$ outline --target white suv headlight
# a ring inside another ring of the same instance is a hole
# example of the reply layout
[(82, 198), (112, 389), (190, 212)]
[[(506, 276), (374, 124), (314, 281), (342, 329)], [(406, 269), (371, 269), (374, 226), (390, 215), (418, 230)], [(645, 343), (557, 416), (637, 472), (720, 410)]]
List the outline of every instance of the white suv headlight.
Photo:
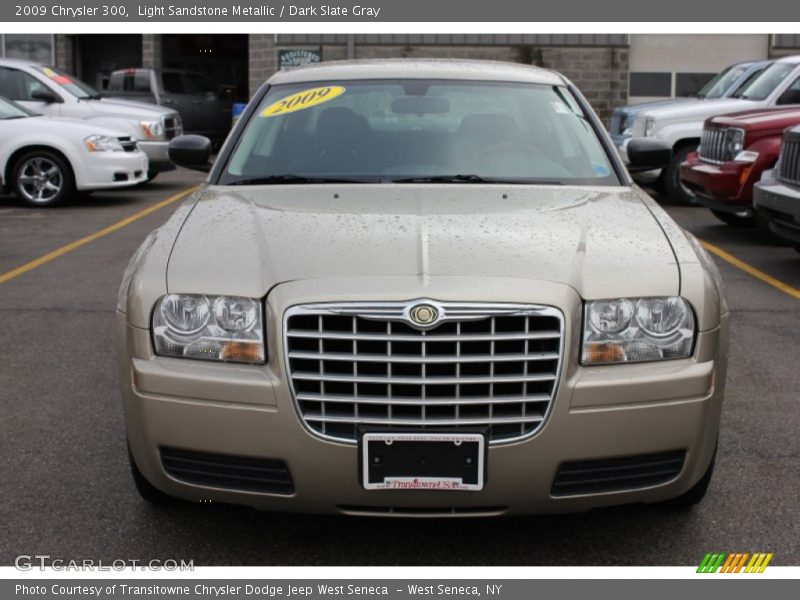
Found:
[(124, 150), (118, 139), (114, 137), (101, 135), (91, 135), (84, 138), (84, 144), (89, 152), (123, 151)]
[(647, 297), (643, 298), (625, 298), (589, 301), (585, 304), (582, 358), (582, 364), (589, 365), (638, 362), (688, 358), (692, 352), (695, 328), (693, 311), (687, 302), (679, 297)]
[(655, 120), (651, 118), (645, 119), (644, 132), (644, 137), (653, 137), (655, 130)]
[(164, 129), (162, 123), (159, 121), (143, 121), (139, 123), (145, 139), (150, 140), (160, 140), (164, 134)]
[(160, 299), (155, 308), (152, 319), (154, 343), (156, 354), (165, 356), (248, 363), (265, 363), (262, 308), (261, 302), (250, 298), (188, 294), (168, 294)]

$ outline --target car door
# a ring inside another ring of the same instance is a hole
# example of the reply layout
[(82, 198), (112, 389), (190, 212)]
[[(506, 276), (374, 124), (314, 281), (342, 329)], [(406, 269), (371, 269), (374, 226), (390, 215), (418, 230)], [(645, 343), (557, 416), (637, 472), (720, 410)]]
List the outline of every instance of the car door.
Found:
[(175, 110), (180, 114), (183, 125), (184, 131), (195, 131), (197, 128), (197, 124), (194, 120), (193, 114), (192, 95), (187, 91), (182, 72), (166, 70), (161, 72), (161, 104), (167, 108)]
[(36, 91), (48, 91), (60, 98), (61, 94), (56, 90), (37, 78), (24, 71), (8, 67), (0, 67), (0, 95), (17, 102), (35, 112), (49, 116), (61, 116), (61, 110), (62, 104), (58, 102), (46, 102), (33, 97)]
[(231, 103), (227, 100), (220, 97), (218, 85), (208, 78), (198, 73), (188, 72), (184, 75), (187, 90), (192, 94), (193, 114), (194, 120), (198, 125), (196, 130), (213, 138), (220, 138), (225, 136), (230, 128), (231, 120)]

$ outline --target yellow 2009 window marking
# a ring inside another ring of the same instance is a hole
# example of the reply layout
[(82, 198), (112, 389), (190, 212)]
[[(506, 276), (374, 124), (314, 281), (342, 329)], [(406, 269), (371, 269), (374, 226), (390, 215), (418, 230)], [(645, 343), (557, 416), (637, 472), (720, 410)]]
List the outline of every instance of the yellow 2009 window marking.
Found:
[(290, 95), (267, 106), (261, 113), (261, 117), (269, 117), (282, 115), (312, 107), (329, 101), (341, 95), (346, 91), (344, 87), (340, 86), (324, 86), (301, 91)]

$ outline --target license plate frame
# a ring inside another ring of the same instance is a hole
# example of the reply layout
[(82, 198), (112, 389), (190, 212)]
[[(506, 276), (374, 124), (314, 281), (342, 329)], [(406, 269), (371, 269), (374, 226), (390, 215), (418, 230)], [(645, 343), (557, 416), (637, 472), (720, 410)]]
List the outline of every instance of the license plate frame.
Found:
[(366, 490), (435, 491), (483, 491), (486, 480), (487, 450), (486, 432), (482, 431), (424, 431), (364, 430), (359, 437), (359, 472), (362, 485)]

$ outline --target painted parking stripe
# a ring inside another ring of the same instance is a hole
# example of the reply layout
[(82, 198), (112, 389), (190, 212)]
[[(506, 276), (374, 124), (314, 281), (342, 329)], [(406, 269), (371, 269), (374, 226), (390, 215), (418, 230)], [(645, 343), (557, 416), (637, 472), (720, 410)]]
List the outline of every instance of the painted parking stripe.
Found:
[(800, 299), (800, 290), (789, 284), (783, 282), (752, 266), (739, 259), (718, 247), (706, 241), (700, 240), (704, 248), (713, 254), (732, 265), (744, 271), (759, 280), (789, 295), (796, 299)]
[(199, 186), (194, 186), (129, 216), (111, 225), (56, 249), (36, 259), (0, 275), (0, 284), (10, 281), (38, 267), (48, 263), (64, 255), (89, 243), (121, 229), (167, 206), (184, 198), (194, 192)]

